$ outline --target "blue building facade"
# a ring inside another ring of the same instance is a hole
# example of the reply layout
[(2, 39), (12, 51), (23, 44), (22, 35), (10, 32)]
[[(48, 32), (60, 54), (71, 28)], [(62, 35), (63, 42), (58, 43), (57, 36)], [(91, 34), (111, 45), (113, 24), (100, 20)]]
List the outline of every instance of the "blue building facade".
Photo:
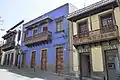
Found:
[(38, 68), (41, 70), (56, 72), (56, 73), (60, 72), (60, 73), (64, 72), (68, 72), (69, 68), (69, 44), (68, 27), (69, 25), (67, 20), (66, 17), (69, 13), (77, 9), (73, 5), (66, 3), (68, 4), (65, 4), (37, 18), (28, 22), (23, 25), (22, 37), (21, 48), (23, 52), (22, 59), (22, 67), (34, 68)]

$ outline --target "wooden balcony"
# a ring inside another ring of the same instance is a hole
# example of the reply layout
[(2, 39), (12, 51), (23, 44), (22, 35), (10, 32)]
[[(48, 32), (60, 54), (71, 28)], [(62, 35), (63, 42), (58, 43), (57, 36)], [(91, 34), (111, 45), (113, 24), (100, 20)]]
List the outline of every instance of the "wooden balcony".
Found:
[(11, 42), (6, 43), (2, 46), (2, 50), (5, 51), (12, 49), (16, 48), (15, 47), (15, 41), (13, 41)]
[(35, 44), (39, 44), (44, 42), (48, 42), (48, 41), (52, 40), (52, 33), (49, 31), (45, 32), (43, 32), (35, 35), (33, 36), (27, 37), (25, 40), (25, 45), (27, 46), (31, 46)]
[(83, 34), (75, 35), (73, 37), (73, 44), (75, 45), (79, 45), (92, 43), (104, 41), (113, 39), (117, 39), (119, 35), (119, 33), (118, 29), (109, 29), (105, 28), (107, 29), (99, 29), (92, 31), (90, 31), (87, 35)]

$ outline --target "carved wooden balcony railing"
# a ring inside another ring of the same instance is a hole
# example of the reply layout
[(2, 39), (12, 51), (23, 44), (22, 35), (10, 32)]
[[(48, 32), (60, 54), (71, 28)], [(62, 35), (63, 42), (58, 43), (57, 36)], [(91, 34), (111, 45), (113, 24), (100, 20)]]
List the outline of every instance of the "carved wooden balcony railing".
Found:
[(42, 43), (43, 42), (50, 41), (52, 38), (52, 33), (49, 31), (45, 31), (47, 32), (42, 32), (37, 34), (33, 36), (27, 37), (25, 40), (25, 45), (28, 46), (35, 44)]
[(119, 34), (119, 32), (117, 28), (115, 29), (105, 28), (107, 29), (98, 29), (93, 31), (89, 31), (88, 34), (85, 35), (85, 34), (74, 35), (73, 38), (73, 44), (75, 45), (79, 45), (92, 43), (99, 42), (107, 40), (114, 39), (118, 38)]
[(15, 41), (11, 41), (13, 42), (9, 42), (5, 43), (2, 47), (2, 50), (5, 51), (12, 49), (16, 48), (15, 47)]

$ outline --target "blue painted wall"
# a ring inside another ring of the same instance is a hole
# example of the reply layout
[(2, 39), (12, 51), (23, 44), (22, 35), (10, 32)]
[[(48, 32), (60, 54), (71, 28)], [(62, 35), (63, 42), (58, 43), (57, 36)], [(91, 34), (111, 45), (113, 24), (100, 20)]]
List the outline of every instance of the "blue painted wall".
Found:
[[(67, 64), (68, 64), (68, 56), (69, 58), (68, 53), (68, 49), (67, 51), (68, 47), (68, 38), (63, 38), (63, 37), (58, 39), (58, 37), (65, 35), (66, 32), (67, 34), (68, 32), (68, 23), (66, 17), (69, 11), (68, 8), (69, 8), (69, 4), (66, 4), (56, 9), (45, 14), (44, 13), (44, 17), (47, 16), (51, 17), (53, 20), (54, 21), (49, 22), (48, 25), (48, 31), (52, 32), (52, 37), (53, 39), (51, 43), (46, 44), (42, 44), (38, 46), (30, 47), (25, 46), (24, 43), (24, 32), (26, 29), (25, 30), (23, 25), (23, 29), (22, 39), (21, 48), (26, 54), (26, 64), (29, 65), (30, 65), (31, 61), (31, 52), (34, 50), (36, 50), (36, 65), (40, 65), (41, 59), (41, 49), (46, 48), (48, 49), (48, 55), (47, 53), (48, 59), (48, 64), (51, 63), (49, 64), (54, 63), (56, 63), (56, 46), (54, 45), (61, 44), (65, 44), (63, 45), (64, 51), (64, 63)], [(54, 33), (56, 32), (56, 23), (55, 19), (60, 17), (63, 16), (64, 16), (63, 21), (63, 23), (65, 33), (63, 33), (63, 32), (58, 33)], [(31, 23), (31, 22), (41, 18), (43, 17), (41, 16), (25, 24), (24, 25)], [(29, 32), (28, 36), (32, 36), (32, 32), (34, 31), (30, 30), (27, 32)], [(42, 24), (41, 26), (37, 26), (39, 27), (38, 31), (41, 32), (42, 30)]]

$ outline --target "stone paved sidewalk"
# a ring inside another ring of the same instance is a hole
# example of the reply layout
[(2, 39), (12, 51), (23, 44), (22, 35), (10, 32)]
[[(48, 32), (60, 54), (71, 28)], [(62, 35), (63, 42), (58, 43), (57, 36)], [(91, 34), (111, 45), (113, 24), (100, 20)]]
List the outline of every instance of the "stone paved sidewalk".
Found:
[[(80, 80), (76, 77), (74, 77), (67, 75), (58, 75), (54, 73), (46, 72), (41, 71), (37, 70), (34, 71), (34, 69), (25, 68), (21, 68), (19, 69), (15, 67), (10, 67), (0, 66), (0, 68), (3, 68), (9, 70), (11, 72), (25, 76), (32, 78), (42, 78), (48, 80)], [(82, 79), (85, 80), (92, 80), (94, 79), (84, 78)]]

